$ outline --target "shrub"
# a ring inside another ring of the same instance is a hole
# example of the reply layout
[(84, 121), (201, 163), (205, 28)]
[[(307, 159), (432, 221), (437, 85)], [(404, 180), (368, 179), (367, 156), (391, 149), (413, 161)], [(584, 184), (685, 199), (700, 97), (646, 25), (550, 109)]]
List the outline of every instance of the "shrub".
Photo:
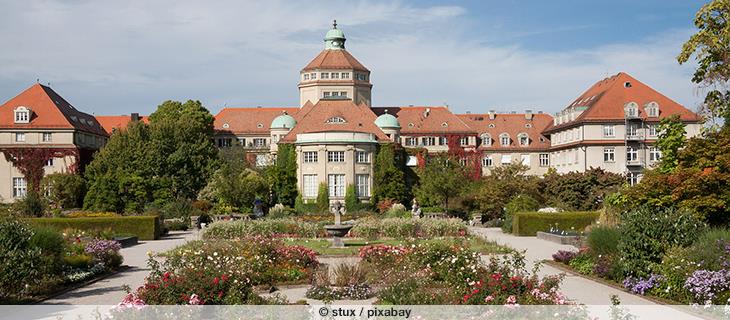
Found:
[(408, 218), (412, 217), (410, 212), (403, 209), (404, 210), (400, 209), (392, 208), (391, 209), (385, 212), (384, 218)]
[(109, 217), (117, 217), (122, 216), (118, 214), (113, 212), (97, 212), (79, 211), (75, 211), (63, 215), (63, 217), (68, 218), (80, 218), (84, 217), (88, 218)]
[(164, 223), (164, 228), (168, 230), (169, 231), (184, 231), (188, 230), (190, 225), (189, 220), (189, 219), (182, 220), (178, 219), (174, 219), (172, 220), (166, 220)]
[(622, 269), (630, 276), (644, 277), (649, 276), (651, 264), (660, 262), (666, 250), (674, 246), (684, 247), (689, 245), (706, 226), (688, 211), (671, 208), (661, 208), (641, 207), (624, 213), (622, 217), (622, 222), (619, 228), (621, 237), (618, 248), (619, 255), (622, 265)]
[(558, 252), (552, 255), (553, 260), (557, 262), (560, 262), (565, 264), (569, 264), (570, 261), (577, 256), (578, 253), (575, 251), (559, 250)]
[(296, 211), (293, 209), (283, 205), (284, 204), (277, 204), (271, 208), (266, 216), (268, 218), (276, 219), (290, 217), (296, 215)]
[(360, 201), (356, 193), (355, 186), (351, 184), (349, 184), (346, 189), (345, 198), (345, 207), (348, 213), (349, 212), (354, 212), (359, 210), (360, 208), (359, 203), (360, 205)]
[(329, 212), (329, 192), (327, 184), (321, 182), (318, 189), (317, 202), (316, 202), (319, 212)]
[(569, 260), (568, 264), (574, 269), (578, 272), (582, 274), (588, 275), (592, 273), (594, 266), (594, 261), (593, 256), (586, 251), (582, 250), (573, 258)]
[(618, 245), (621, 238), (620, 232), (618, 228), (598, 226), (591, 229), (587, 239), (588, 245), (592, 252), (597, 255), (612, 255), (618, 253)]
[(197, 209), (193, 206), (191, 201), (186, 199), (178, 199), (169, 202), (163, 206), (161, 210), (162, 218), (163, 219), (180, 218), (184, 220), (189, 220), (190, 215), (200, 215), (202, 212)]
[(324, 232), (319, 224), (300, 221), (288, 218), (282, 219), (272, 219), (254, 220), (248, 221), (244, 220), (232, 221), (221, 221), (213, 223), (203, 231), (202, 237), (205, 239), (232, 239), (243, 238), (253, 236), (280, 236), (303, 237), (312, 238), (316, 237)]
[(97, 232), (109, 229), (113, 230), (116, 234), (129, 234), (137, 236), (141, 240), (151, 240), (158, 239), (161, 233), (159, 217), (155, 216), (126, 216), (122, 217), (79, 218), (33, 218), (28, 220), (33, 226), (46, 226), (61, 231), (68, 229), (75, 229), (90, 232)]
[(12, 211), (16, 214), (20, 216), (29, 217), (39, 217), (43, 215), (45, 211), (47, 206), (44, 200), (40, 197), (38, 193), (31, 191), (26, 194), (26, 196), (19, 200), (14, 203), (12, 207)]
[(192, 204), (193, 208), (194, 208), (203, 212), (207, 212), (212, 208), (211, 203), (205, 200), (195, 200), (197, 201), (193, 201)]
[(522, 212), (516, 213), (513, 217), (513, 227), (512, 231), (515, 235), (522, 236), (535, 236), (538, 231), (548, 232), (551, 227), (556, 227), (562, 230), (570, 230), (581, 231), (587, 226), (592, 224), (598, 217), (599, 213), (594, 211), (588, 212), (572, 212), (550, 213), (528, 212)]
[(467, 234), (467, 226), (462, 220), (453, 218), (449, 219), (424, 219), (414, 220), (410, 218), (387, 218), (383, 219), (361, 219), (350, 232), (351, 235), (371, 239), (386, 237), (402, 239), (407, 238), (432, 237), (463, 236)]
[(380, 214), (381, 213), (382, 214), (391, 209), (394, 204), (399, 203), (395, 200), (391, 199), (383, 199), (378, 202), (376, 206)]
[(45, 191), (47, 199), (52, 206), (65, 209), (70, 208), (79, 208), (83, 205), (83, 201), (86, 191), (86, 186), (85, 181), (81, 175), (69, 173), (52, 173), (43, 177), (41, 184), (41, 190)]
[(333, 272), (334, 276), (334, 285), (339, 287), (354, 286), (360, 285), (366, 283), (367, 274), (363, 268), (356, 264), (352, 265), (346, 263), (342, 263), (335, 267)]
[(54, 276), (53, 270), (53, 266), (48, 264), (48, 260), (43, 258), (41, 248), (31, 246), (31, 239), (33, 238), (34, 232), (26, 223), (12, 219), (0, 220), (0, 289), (0, 300), (13, 297), (17, 297), (31, 294), (33, 289), (40, 284), (43, 278)]
[(87, 254), (73, 254), (75, 255), (64, 256), (63, 259), (64, 264), (74, 268), (85, 269), (91, 266), (93, 258)]
[(84, 251), (93, 258), (93, 262), (102, 264), (109, 269), (113, 269), (121, 265), (123, 259), (119, 252), (121, 246), (117, 241), (96, 239), (87, 243)]
[(59, 271), (62, 263), (62, 255), (64, 251), (65, 244), (65, 240), (61, 234), (56, 229), (41, 227), (39, 228), (34, 228), (34, 233), (29, 242), (30, 247), (39, 248), (43, 256), (47, 258), (49, 263), (53, 269)]

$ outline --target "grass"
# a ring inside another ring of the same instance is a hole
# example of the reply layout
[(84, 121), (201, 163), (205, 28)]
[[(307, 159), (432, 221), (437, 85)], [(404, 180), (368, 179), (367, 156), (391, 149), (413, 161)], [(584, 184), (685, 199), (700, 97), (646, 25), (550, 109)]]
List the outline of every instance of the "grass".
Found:
[(344, 239), (345, 248), (330, 248), (331, 244), (330, 239), (296, 238), (289, 238), (284, 240), (287, 245), (301, 245), (311, 249), (322, 255), (356, 255), (363, 246), (380, 244), (391, 245), (409, 245), (415, 243), (427, 243), (443, 241), (463, 241), (467, 247), (483, 254), (503, 254), (512, 252), (512, 249), (497, 244), (479, 237), (473, 236), (467, 238), (449, 238), (427, 239), (402, 240), (394, 239), (365, 240), (363, 239)]

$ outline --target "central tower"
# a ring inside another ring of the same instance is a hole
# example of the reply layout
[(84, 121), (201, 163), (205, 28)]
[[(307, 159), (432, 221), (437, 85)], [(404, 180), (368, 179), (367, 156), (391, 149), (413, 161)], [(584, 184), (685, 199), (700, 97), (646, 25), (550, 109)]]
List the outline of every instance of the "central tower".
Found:
[(345, 48), (345, 34), (338, 28), (335, 20), (332, 28), (326, 34), (324, 39), (325, 47), (311, 62), (300, 71), (300, 81), (298, 85), (300, 96), (300, 107), (309, 102), (315, 104), (322, 99), (350, 99), (355, 103), (371, 106), (371, 94), (370, 71), (349, 53)]

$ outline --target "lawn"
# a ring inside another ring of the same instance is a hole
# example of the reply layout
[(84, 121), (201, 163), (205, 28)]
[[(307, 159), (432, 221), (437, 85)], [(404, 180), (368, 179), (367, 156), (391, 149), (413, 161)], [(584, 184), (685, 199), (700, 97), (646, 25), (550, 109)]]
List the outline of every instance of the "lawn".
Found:
[(512, 249), (497, 244), (491, 241), (488, 241), (480, 237), (472, 236), (465, 238), (447, 238), (425, 239), (412, 239), (408, 240), (396, 239), (380, 239), (376, 240), (354, 239), (345, 239), (345, 248), (330, 248), (331, 244), (331, 240), (327, 239), (299, 238), (289, 238), (285, 239), (285, 244), (290, 245), (301, 245), (311, 249), (322, 255), (357, 255), (361, 247), (369, 245), (383, 244), (390, 245), (409, 245), (415, 243), (426, 243), (444, 241), (462, 242), (471, 249), (484, 254), (504, 254), (512, 252)]

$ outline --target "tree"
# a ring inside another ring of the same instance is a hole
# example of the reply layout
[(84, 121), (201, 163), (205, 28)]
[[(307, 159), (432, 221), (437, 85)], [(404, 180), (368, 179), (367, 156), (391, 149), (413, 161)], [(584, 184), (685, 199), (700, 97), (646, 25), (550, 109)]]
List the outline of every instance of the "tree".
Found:
[[(724, 86), (730, 78), (730, 29), (730, 0), (714, 0), (701, 8), (696, 15), (694, 23), (699, 30), (683, 45), (682, 50), (677, 59), (680, 64), (685, 63), (694, 55), (698, 63), (698, 66), (691, 81), (701, 85), (718, 88)], [(730, 117), (730, 99), (730, 91), (710, 90), (707, 96), (702, 110), (711, 121), (717, 118), (723, 118), (726, 126)]]
[(358, 197), (357, 196), (356, 192), (355, 187), (353, 184), (349, 184), (346, 189), (345, 198), (345, 207), (348, 213), (349, 212), (354, 212), (360, 209), (360, 202)]
[(552, 172), (545, 175), (543, 179), (539, 181), (539, 189), (543, 199), (548, 205), (571, 211), (581, 211), (596, 210), (602, 207), (605, 199), (608, 195), (617, 191), (625, 182), (625, 178), (621, 175), (604, 171), (603, 169), (597, 168), (591, 168), (584, 172), (571, 172), (563, 174), (559, 174)]
[(292, 144), (279, 144), (278, 147), (276, 163), (268, 168), (268, 178), (273, 193), (274, 201), (289, 206), (293, 206), (298, 194), (297, 183), (297, 167), (295, 146)]
[(228, 206), (240, 212), (249, 212), (251, 209), (256, 198), (265, 198), (269, 190), (269, 186), (266, 179), (258, 172), (249, 167), (248, 163), (245, 159), (245, 151), (241, 145), (220, 150), (220, 167), (214, 174), (207, 186), (201, 191), (199, 197), (207, 200), (220, 206)]
[(663, 118), (660, 122), (659, 128), (661, 132), (659, 136), (656, 144), (662, 155), (658, 170), (664, 173), (668, 173), (674, 170), (678, 165), (678, 155), (679, 151), (683, 146), (685, 142), (685, 128), (678, 115), (675, 114), (667, 118)]
[(404, 203), (407, 199), (408, 193), (405, 179), (405, 175), (402, 169), (396, 164), (395, 149), (394, 144), (382, 144), (378, 150), (374, 165), (374, 183), (373, 202), (376, 203), (386, 199), (393, 199)]
[(439, 203), (448, 214), (449, 200), (461, 195), (463, 191), (467, 189), (470, 181), (467, 174), (467, 170), (452, 157), (448, 155), (442, 154), (429, 159), (424, 168), (419, 171), (420, 183), (416, 188), (416, 194), (421, 203), (426, 204), (434, 202)]
[(320, 183), (318, 190), (317, 200), (316, 201), (317, 207), (321, 213), (325, 213), (329, 211), (329, 190), (327, 184), (323, 183)]
[(476, 187), (475, 202), (484, 215), (492, 219), (497, 218), (503, 218), (504, 210), (507, 203), (514, 197), (520, 194), (523, 194), (542, 202), (538, 188), (538, 177), (526, 175), (528, 167), (521, 164), (511, 164), (509, 165), (492, 168), (489, 175), (483, 177)]
[(55, 207), (60, 209), (77, 208), (81, 207), (83, 205), (83, 201), (86, 191), (86, 185), (83, 177), (77, 174), (69, 173), (54, 173), (45, 176), (41, 183), (42, 188), (41, 189), (45, 191), (46, 197), (50, 204)]

